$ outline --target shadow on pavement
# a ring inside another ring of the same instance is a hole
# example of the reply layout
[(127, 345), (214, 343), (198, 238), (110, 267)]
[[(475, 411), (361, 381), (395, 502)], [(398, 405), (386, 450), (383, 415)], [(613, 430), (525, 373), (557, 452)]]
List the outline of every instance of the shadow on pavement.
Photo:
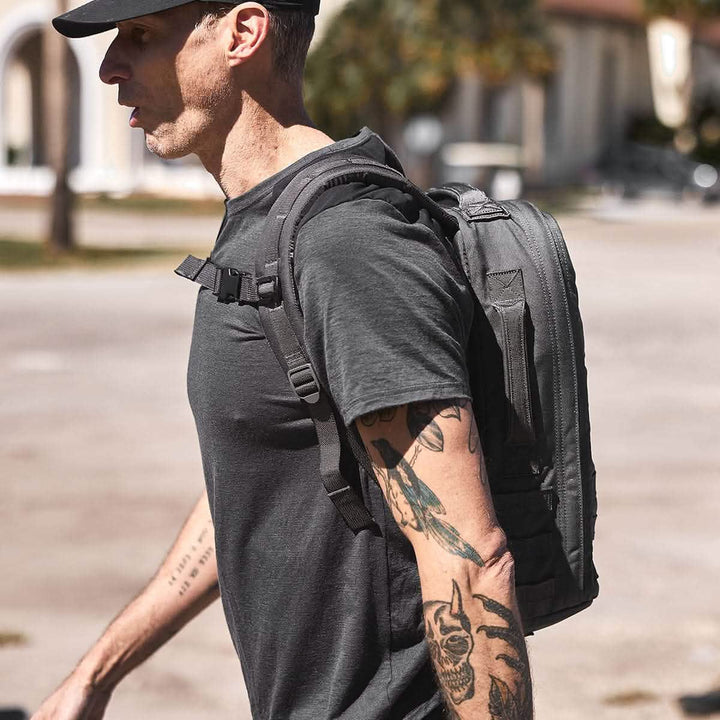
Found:
[(29, 716), (25, 711), (19, 708), (0, 708), (0, 720), (28, 720)]
[(678, 699), (679, 705), (685, 714), (691, 716), (707, 716), (720, 714), (720, 690), (714, 690), (703, 694), (683, 696)]

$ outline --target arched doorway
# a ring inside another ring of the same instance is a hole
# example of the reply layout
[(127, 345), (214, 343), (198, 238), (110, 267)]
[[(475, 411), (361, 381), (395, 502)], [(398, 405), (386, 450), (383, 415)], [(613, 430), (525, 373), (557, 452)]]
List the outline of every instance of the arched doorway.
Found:
[[(2, 70), (3, 111), (2, 126), (4, 130), (2, 153), (5, 164), (9, 166), (28, 167), (42, 166), (46, 164), (45, 130), (52, 118), (45, 118), (42, 64), (43, 52), (43, 33), (41, 27), (24, 33), (15, 43)], [(71, 114), (70, 167), (76, 167), (80, 161), (80, 79), (78, 63), (73, 53), (69, 52), (68, 69), (71, 90), (68, 98)]]

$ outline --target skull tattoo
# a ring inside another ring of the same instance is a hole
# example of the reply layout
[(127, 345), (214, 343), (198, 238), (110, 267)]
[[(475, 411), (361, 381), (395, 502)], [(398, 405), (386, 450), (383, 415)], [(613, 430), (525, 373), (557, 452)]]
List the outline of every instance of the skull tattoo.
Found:
[(450, 603), (436, 601), (424, 603), (425, 625), (426, 636), (430, 652), (442, 687), (454, 704), (459, 704), (473, 697), (475, 674), (469, 661), (474, 645), (470, 622), (462, 607), (462, 597), (457, 583), (453, 580), (453, 595)]

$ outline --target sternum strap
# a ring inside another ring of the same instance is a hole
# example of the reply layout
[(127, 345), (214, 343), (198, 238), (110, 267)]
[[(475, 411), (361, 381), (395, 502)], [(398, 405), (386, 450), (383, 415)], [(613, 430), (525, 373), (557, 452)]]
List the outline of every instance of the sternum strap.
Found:
[(189, 255), (174, 272), (180, 276), (197, 283), (211, 290), (213, 294), (217, 296), (219, 302), (228, 303), (257, 304), (259, 299), (256, 279), (253, 273), (232, 268), (219, 268), (208, 259), (202, 259)]

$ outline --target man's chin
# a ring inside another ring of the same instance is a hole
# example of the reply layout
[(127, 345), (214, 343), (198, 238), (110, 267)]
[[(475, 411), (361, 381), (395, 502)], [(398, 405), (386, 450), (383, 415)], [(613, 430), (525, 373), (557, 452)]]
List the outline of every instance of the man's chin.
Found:
[(171, 160), (181, 158), (191, 154), (190, 150), (169, 142), (160, 140), (151, 134), (146, 132), (145, 135), (145, 141), (147, 149), (154, 155), (163, 160)]

